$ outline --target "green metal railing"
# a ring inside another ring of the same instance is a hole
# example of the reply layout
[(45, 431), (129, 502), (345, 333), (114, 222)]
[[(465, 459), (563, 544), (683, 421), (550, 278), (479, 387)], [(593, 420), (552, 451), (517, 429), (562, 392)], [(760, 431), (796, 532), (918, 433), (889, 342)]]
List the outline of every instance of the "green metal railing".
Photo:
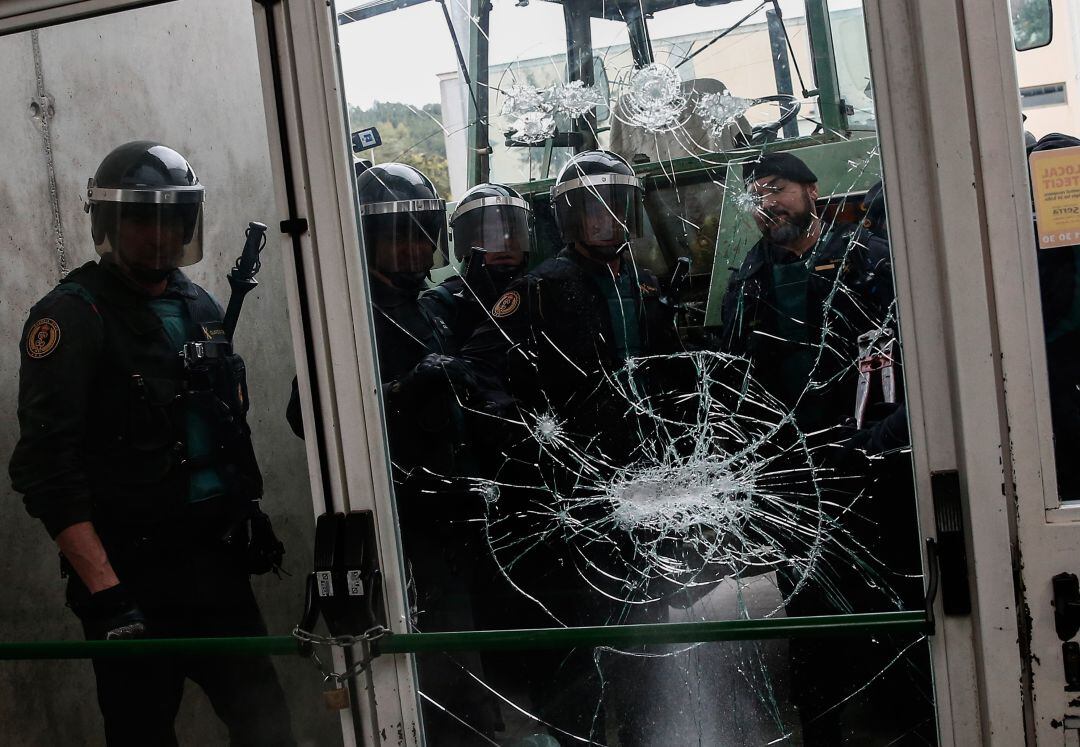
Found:
[(300, 653), (299, 642), (291, 636), (236, 637), (169, 639), (142, 639), (99, 641), (54, 641), (8, 642), (0, 644), (0, 660), (57, 659), (79, 659), (105, 657), (211, 654), (230, 655), (296, 655)]
[[(428, 633), (388, 633), (372, 642), (373, 655), (457, 651), (505, 651), (610, 646), (621, 647), (643, 645), (788, 638), (862, 636), (881, 633), (930, 634), (934, 628), (925, 611), (914, 611), (727, 621), (622, 625), (569, 628)], [(0, 660), (75, 659), (122, 656), (198, 655), (297, 655), (303, 652), (297, 639), (290, 636), (172, 639), (143, 639), (116, 641), (45, 641), (0, 643)]]
[(444, 651), (505, 651), (609, 646), (620, 647), (643, 645), (788, 638), (858, 636), (880, 633), (930, 633), (932, 629), (925, 612), (896, 612), (748, 620), (630, 625), (525, 630), (392, 634), (375, 640), (371, 648), (376, 655)]

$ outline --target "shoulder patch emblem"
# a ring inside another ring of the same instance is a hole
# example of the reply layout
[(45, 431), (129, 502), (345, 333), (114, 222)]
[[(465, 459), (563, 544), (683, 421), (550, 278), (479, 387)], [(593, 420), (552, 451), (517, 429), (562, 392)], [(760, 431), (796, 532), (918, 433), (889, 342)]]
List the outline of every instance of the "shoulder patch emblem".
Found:
[(520, 305), (521, 301), (521, 294), (517, 291), (508, 291), (501, 296), (494, 305), (491, 312), (493, 317), (498, 318), (503, 318), (511, 315), (516, 312)]
[(31, 358), (38, 359), (46, 357), (55, 350), (59, 342), (61, 334), (60, 328), (56, 321), (50, 318), (42, 318), (31, 326), (26, 338), (26, 351)]

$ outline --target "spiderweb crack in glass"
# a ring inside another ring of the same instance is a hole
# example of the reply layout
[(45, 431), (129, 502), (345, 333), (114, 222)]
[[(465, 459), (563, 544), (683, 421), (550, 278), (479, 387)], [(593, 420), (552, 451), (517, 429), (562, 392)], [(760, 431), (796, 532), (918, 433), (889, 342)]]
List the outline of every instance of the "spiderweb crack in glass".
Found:
[(527, 84), (520, 84), (514, 83), (504, 94), (505, 98), (502, 109), (502, 115), (519, 116), (535, 111), (550, 112), (551, 108), (544, 90)]
[(541, 143), (554, 134), (556, 125), (548, 95), (545, 90), (526, 84), (515, 83), (505, 92), (501, 113), (511, 120), (510, 128), (516, 140), (528, 144)]
[[(863, 551), (836, 516), (837, 505), (823, 496), (844, 479), (823, 463), (819, 448), (811, 447), (785, 407), (749, 377), (746, 359), (714, 352), (697, 351), (666, 356), (639, 356), (606, 378), (620, 399), (629, 425), (622, 425), (643, 437), (634, 459), (626, 466), (610, 456), (601, 434), (576, 434), (550, 412), (524, 415), (521, 447), (533, 443), (541, 482), (526, 488), (532, 496), (525, 507), (489, 500), (488, 535), (491, 551), (512, 583), (516, 581), (514, 566), (537, 548), (538, 538), (559, 539), (572, 545), (570, 556), (575, 572), (601, 594), (629, 605), (650, 604), (677, 586), (712, 583), (725, 576), (749, 577), (781, 568), (793, 576), (792, 595), (809, 583), (828, 586), (830, 569), (821, 564), (822, 558), (852, 558)], [(699, 372), (694, 391), (645, 396), (634, 381), (656, 367), (683, 365)], [(476, 490), (490, 494), (493, 487), (522, 488), (496, 480), (476, 484)], [(846, 508), (853, 509), (862, 496), (855, 489)], [(870, 562), (866, 573), (877, 576)]]
[(568, 83), (558, 85), (550, 89), (549, 99), (554, 110), (573, 118), (582, 116), (597, 107), (606, 105), (606, 98), (600, 90), (592, 86), (587, 86), (581, 81), (572, 81)]
[(556, 124), (554, 117), (549, 113), (541, 111), (531, 111), (518, 116), (512, 123), (511, 128), (514, 134), (514, 138), (520, 142), (530, 144), (541, 143), (555, 134)]
[(728, 90), (721, 93), (707, 93), (702, 95), (695, 106), (695, 112), (700, 115), (705, 122), (709, 123), (713, 135), (719, 135), (724, 128), (746, 113), (754, 104), (753, 100), (734, 96)]
[(683, 95), (680, 75), (672, 68), (659, 63), (653, 63), (624, 74), (620, 82), (624, 90), (618, 101), (617, 116), (626, 124), (654, 132), (663, 132), (678, 129), (689, 116), (686, 110), (687, 98)]
[(606, 99), (601, 91), (592, 86), (587, 86), (581, 81), (573, 81), (544, 88), (518, 83), (513, 84), (503, 93), (504, 99), (500, 114), (510, 118), (515, 140), (529, 144), (540, 143), (555, 134), (556, 118), (578, 118), (599, 106), (606, 104)]
[(537, 417), (532, 433), (534, 437), (538, 442), (546, 444), (554, 443), (561, 438), (563, 434), (562, 425), (555, 415), (550, 413), (543, 413)]
[(749, 191), (744, 191), (736, 194), (733, 200), (734, 205), (740, 214), (751, 216), (761, 211), (761, 197)]

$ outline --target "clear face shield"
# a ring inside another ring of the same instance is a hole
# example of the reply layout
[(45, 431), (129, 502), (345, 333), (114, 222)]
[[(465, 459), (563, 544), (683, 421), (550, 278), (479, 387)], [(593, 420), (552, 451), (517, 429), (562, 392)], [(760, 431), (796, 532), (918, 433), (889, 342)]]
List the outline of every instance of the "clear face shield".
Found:
[(196, 264), (203, 257), (203, 231), (202, 208), (205, 192), (201, 185), (160, 189), (109, 189), (96, 187), (92, 178), (88, 187), (88, 210), (91, 214), (93, 240), (99, 256), (111, 256), (132, 269), (143, 271), (165, 271)]
[(454, 241), (455, 258), (463, 262), (475, 253), (482, 253), (485, 265), (519, 266), (525, 263), (531, 246), (532, 224), (532, 211), (527, 201), (521, 198), (496, 196), (472, 201), (460, 206), (451, 219)]
[(635, 177), (618, 174), (582, 175), (552, 188), (552, 200), (563, 240), (593, 247), (620, 246), (631, 239), (640, 237), (643, 223), (642, 187), (640, 181)]
[(404, 274), (426, 274), (433, 268), (446, 266), (448, 258), (445, 201), (439, 200), (411, 200), (361, 205), (362, 231), (374, 269), (389, 276)]

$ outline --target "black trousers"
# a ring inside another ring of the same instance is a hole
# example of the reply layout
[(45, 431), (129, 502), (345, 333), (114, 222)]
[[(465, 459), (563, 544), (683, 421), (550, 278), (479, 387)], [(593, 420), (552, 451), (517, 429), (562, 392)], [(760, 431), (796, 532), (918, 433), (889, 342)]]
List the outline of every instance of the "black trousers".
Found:
[[(225, 656), (101, 657), (93, 660), (99, 705), (104, 719), (107, 742), (110, 747), (133, 745), (177, 745), (174, 722), (182, 697), (185, 680), (190, 678), (206, 693), (216, 714), (228, 728), (231, 746), (294, 745), (287, 703), (269, 656)], [(163, 638), (264, 636), (267, 632), (246, 572), (238, 559), (219, 548), (169, 545), (124, 553), (110, 552), (110, 559), (120, 578), (146, 614), (149, 636)], [(68, 584), (68, 603), (77, 604), (88, 592), (74, 575)]]

